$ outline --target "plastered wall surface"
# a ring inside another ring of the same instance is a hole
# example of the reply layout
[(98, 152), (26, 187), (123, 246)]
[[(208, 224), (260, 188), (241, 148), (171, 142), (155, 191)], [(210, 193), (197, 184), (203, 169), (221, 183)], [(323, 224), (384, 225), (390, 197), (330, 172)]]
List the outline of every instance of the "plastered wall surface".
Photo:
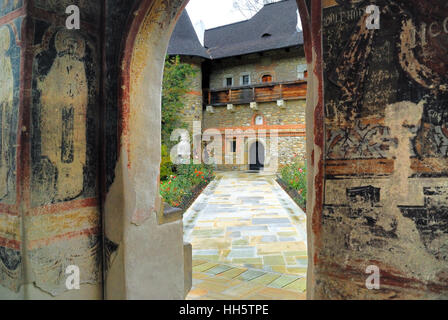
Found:
[(148, 1), (141, 3), (141, 7), (135, 7), (133, 15), (138, 18), (131, 22), (130, 29), (124, 44), (125, 48), (121, 69), (126, 71), (121, 74), (118, 124), (120, 156), (115, 166), (115, 173), (105, 196), (105, 215), (104, 235), (110, 249), (106, 255), (105, 292), (106, 299), (183, 299), (185, 294), (183, 228), (181, 220), (159, 225), (157, 217), (163, 209), (159, 192), (161, 110), (161, 89), (164, 61), (169, 39), (182, 5), (182, 1)]

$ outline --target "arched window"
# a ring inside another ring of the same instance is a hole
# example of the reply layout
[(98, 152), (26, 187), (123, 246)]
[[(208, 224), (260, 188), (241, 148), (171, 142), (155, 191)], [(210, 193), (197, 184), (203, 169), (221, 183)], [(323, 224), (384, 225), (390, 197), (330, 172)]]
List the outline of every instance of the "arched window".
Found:
[(265, 83), (272, 82), (272, 76), (268, 74), (267, 75), (263, 75), (262, 78), (262, 82)]

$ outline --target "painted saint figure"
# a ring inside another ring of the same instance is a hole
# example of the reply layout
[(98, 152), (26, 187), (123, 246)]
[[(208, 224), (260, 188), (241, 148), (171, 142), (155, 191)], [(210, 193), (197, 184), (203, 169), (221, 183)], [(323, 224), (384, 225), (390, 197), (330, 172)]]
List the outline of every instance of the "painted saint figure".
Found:
[(82, 60), (85, 54), (85, 41), (73, 31), (61, 30), (56, 34), (55, 43), (57, 55), (47, 76), (37, 84), (41, 94), (41, 156), (46, 159), (56, 168), (55, 187), (53, 200), (58, 201), (70, 200), (79, 196), (83, 192), (84, 178), (84, 169), (86, 162), (86, 116), (88, 101), (88, 89), (85, 65)]
[(1, 128), (0, 133), (0, 199), (3, 199), (8, 193), (9, 180), (8, 177), (12, 164), (11, 164), (13, 153), (11, 152), (10, 137), (11, 122), (10, 118), (13, 106), (13, 76), (11, 60), (10, 56), (6, 54), (10, 47), (11, 36), (8, 27), (1, 27), (0, 30), (0, 124)]

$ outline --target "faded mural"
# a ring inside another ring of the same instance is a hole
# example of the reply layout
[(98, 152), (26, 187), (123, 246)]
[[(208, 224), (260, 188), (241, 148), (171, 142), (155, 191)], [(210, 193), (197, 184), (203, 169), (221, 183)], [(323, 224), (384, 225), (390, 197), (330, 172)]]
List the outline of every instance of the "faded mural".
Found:
[(3, 16), (4, 16), (20, 8), (23, 6), (23, 0), (0, 0), (0, 17)]
[(97, 145), (95, 133), (96, 128), (95, 117), (96, 112), (95, 107), (97, 88), (97, 66), (93, 63), (92, 50), (87, 44), (86, 40), (77, 32), (62, 29), (52, 34), (48, 50), (39, 53), (36, 57), (33, 72), (36, 76), (33, 81), (35, 109), (33, 111), (33, 142), (32, 146), (33, 164), (33, 181), (32, 204), (36, 206), (95, 196), (96, 192), (95, 170), (96, 166), (96, 153), (88, 150), (95, 150)]
[[(13, 208), (16, 202), (17, 156), (17, 140), (19, 104), (20, 48), (17, 44), (16, 31), (20, 29), (22, 18), (18, 19), (0, 27), (0, 284), (13, 290), (17, 290), (21, 282), (21, 267), (22, 259), (20, 251), (20, 219), (17, 211)], [(16, 8), (0, 2), (0, 13), (5, 13)]]
[[(338, 281), (331, 277), (317, 285), (318, 293), (330, 298), (346, 298), (354, 296), (399, 298), (404, 291), (426, 286), (428, 292), (412, 292), (410, 296), (429, 297), (437, 293), (447, 296), (448, 272), (448, 204), (447, 197), (448, 179), (448, 83), (446, 58), (448, 54), (448, 30), (444, 29), (448, 20), (448, 4), (443, 0), (421, 1), (329, 1), (323, 13), (325, 102), (326, 120), (326, 185), (322, 248), (320, 255), (323, 260), (331, 259), (334, 264), (321, 264), (320, 272), (327, 274), (348, 272), (351, 290), (338, 289)], [(378, 293), (365, 291), (360, 293), (364, 285), (355, 275), (350, 279), (350, 271), (360, 268), (360, 262), (367, 265), (376, 264), (391, 278), (387, 280), (391, 286)], [(381, 26), (379, 30), (367, 30), (365, 8), (370, 3), (374, 3), (381, 8)], [(346, 197), (341, 197), (341, 190), (346, 190)], [(403, 287), (403, 292), (397, 291), (395, 286)], [(406, 279), (401, 285), (396, 279)], [(339, 247), (338, 258), (333, 254)]]
[(19, 70), (17, 64), (20, 60), (20, 50), (15, 44), (15, 36), (10, 26), (2, 26), (0, 29), (0, 120), (1, 127), (0, 136), (0, 181), (2, 182), (0, 186), (0, 202), (10, 204), (15, 203), (16, 191), (16, 159), (18, 104), (19, 86)]

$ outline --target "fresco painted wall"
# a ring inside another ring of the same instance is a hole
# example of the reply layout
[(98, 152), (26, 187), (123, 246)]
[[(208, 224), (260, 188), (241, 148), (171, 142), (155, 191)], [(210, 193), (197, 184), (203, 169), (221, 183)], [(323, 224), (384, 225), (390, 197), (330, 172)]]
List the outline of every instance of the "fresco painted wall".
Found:
[(89, 13), (82, 16), (91, 24), (83, 23), (80, 30), (69, 30), (56, 22), (59, 15), (65, 16), (65, 1), (36, 1), (35, 6), (46, 11), (42, 17), (34, 16), (32, 80), (32, 97), (30, 147), (30, 200), (26, 223), (27, 248), (30, 265), (30, 277), (38, 288), (53, 295), (58, 295), (66, 291), (65, 282), (65, 271), (68, 265), (77, 265), (81, 271), (81, 283), (99, 284), (101, 280), (102, 247), (101, 240), (101, 222), (98, 201), (99, 194), (98, 189), (99, 107), (98, 103), (100, 74), (99, 62), (100, 56), (98, 36), (95, 31), (99, 24), (100, 8), (96, 2), (78, 3), (81, 12)]
[[(447, 55), (448, 31), (442, 27), (447, 24), (448, 8), (445, 1), (394, 1), (374, 1), (381, 9), (381, 26), (379, 30), (366, 29), (365, 8), (370, 1), (327, 1), (323, 13), (323, 43), (326, 143), (326, 180), (324, 212), (322, 217), (321, 246), (318, 253), (316, 298), (423, 298), (448, 297), (448, 114), (447, 110), (448, 84), (446, 59)], [(381, 269), (382, 290), (367, 290), (365, 286), (365, 268), (374, 264)]]
[(0, 17), (5, 16), (23, 7), (23, 0), (0, 0)]

